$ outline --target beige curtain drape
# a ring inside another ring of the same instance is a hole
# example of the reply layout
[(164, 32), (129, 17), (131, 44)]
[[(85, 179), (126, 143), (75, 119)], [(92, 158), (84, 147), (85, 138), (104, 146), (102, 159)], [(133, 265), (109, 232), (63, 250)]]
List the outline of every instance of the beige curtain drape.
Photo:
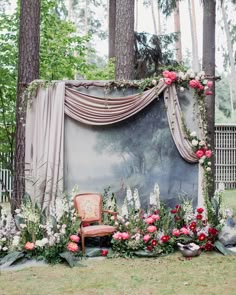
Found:
[(198, 160), (193, 151), (191, 144), (185, 136), (182, 124), (182, 115), (176, 92), (175, 85), (168, 86), (162, 81), (156, 86), (146, 91), (124, 97), (113, 98), (111, 97), (102, 98), (82, 93), (72, 86), (88, 86), (104, 87), (106, 85), (101, 82), (80, 82), (76, 81), (64, 82), (62, 81), (54, 83), (46, 88), (40, 87), (36, 95), (29, 104), (27, 109), (26, 126), (26, 189), (33, 199), (39, 200), (43, 208), (54, 201), (59, 192), (63, 192), (63, 162), (64, 118), (64, 114), (76, 120), (85, 124), (96, 125), (105, 125), (112, 124), (127, 119), (140, 111), (148, 105), (164, 91), (164, 97), (168, 120), (172, 136), (176, 146), (181, 156), (187, 161), (195, 164)]

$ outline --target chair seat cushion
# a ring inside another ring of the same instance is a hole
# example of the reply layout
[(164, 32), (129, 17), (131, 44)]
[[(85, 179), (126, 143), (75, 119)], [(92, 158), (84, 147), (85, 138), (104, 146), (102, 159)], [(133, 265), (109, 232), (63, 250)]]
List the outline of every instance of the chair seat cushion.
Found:
[(107, 225), (92, 225), (94, 226), (90, 226), (82, 227), (81, 230), (83, 235), (88, 236), (92, 236), (107, 235), (111, 234), (116, 230), (115, 227)]

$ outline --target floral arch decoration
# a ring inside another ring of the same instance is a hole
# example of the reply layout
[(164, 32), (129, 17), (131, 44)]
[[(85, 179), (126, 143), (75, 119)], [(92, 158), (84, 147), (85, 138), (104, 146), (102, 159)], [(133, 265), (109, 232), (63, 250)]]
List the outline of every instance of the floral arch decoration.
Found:
[[(160, 77), (138, 81), (111, 81), (106, 83), (99, 81), (58, 81), (48, 82), (37, 80), (32, 82), (27, 90), (28, 100), (26, 120), (26, 145), (25, 156), (26, 190), (33, 199), (37, 199), (42, 207), (49, 206), (55, 199), (57, 195), (63, 191), (64, 118), (65, 114), (74, 119), (85, 124), (94, 125), (109, 125), (127, 119), (140, 111), (157, 98), (160, 93), (164, 92), (164, 101), (167, 113), (168, 122), (173, 139), (178, 150), (183, 159), (190, 163), (199, 163), (199, 172), (198, 205), (202, 206), (204, 202), (204, 195), (207, 181), (211, 172), (211, 162), (212, 152), (207, 142), (204, 96), (211, 95), (212, 79), (207, 79), (204, 72), (200, 72), (197, 76), (190, 70), (185, 73), (165, 70)], [(191, 132), (186, 126), (181, 110), (176, 89), (183, 92), (186, 88), (193, 88), (197, 102), (196, 114), (199, 130)], [(82, 86), (87, 88), (91, 86), (102, 87), (106, 91), (116, 88), (131, 87), (136, 87), (143, 90), (138, 93), (123, 97), (110, 97), (102, 98), (80, 92), (77, 88)]]

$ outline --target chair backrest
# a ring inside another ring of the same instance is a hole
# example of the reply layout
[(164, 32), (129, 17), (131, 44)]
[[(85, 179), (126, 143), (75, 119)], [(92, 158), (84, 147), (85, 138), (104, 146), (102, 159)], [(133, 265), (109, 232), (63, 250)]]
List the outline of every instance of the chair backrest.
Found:
[(87, 222), (89, 223), (94, 222), (98, 222), (100, 225), (102, 222), (102, 195), (98, 193), (83, 193), (76, 195), (74, 198), (74, 203), (75, 209), (82, 220), (83, 222)]

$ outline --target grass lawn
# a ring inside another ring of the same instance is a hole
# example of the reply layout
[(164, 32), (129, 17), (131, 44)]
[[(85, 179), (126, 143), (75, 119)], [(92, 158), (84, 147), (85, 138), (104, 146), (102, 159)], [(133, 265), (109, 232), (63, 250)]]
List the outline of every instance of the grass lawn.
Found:
[(88, 260), (84, 260), (83, 263), (87, 267), (78, 267), (72, 268), (62, 265), (26, 268), (22, 270), (14, 271), (2, 271), (0, 274), (0, 295), (19, 295), (23, 294), (38, 295), (53, 295), (76, 294), (89, 295), (102, 294), (106, 295), (119, 294), (165, 295), (169, 294), (188, 295), (211, 295), (215, 294), (236, 295), (235, 277), (236, 267), (236, 255), (230, 256), (223, 256), (215, 252), (211, 253), (202, 253), (201, 255), (190, 260), (183, 258), (180, 253), (159, 258), (116, 259)]
[[(199, 256), (189, 260), (184, 258), (178, 253), (164, 257), (156, 258), (118, 259), (93, 259), (83, 260), (82, 262), (85, 267), (76, 267), (72, 269), (65, 265), (32, 267), (19, 270), (12, 270), (0, 271), (0, 294), (3, 295), (66, 295), (64, 294), (77, 295), (119, 295), (127, 294), (136, 295), (152, 295), (150, 294), (171, 295), (175, 294), (182, 295), (219, 295), (223, 294), (228, 295), (236, 295), (236, 255), (228, 256), (224, 256), (215, 252), (203, 253)], [(236, 208), (236, 191), (226, 191), (224, 194), (224, 203), (226, 207)]]

